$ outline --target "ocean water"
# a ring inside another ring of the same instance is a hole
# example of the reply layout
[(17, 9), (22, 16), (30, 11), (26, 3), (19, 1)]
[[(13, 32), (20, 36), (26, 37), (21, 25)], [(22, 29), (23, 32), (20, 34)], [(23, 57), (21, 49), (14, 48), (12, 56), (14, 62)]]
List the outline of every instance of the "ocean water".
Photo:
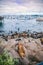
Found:
[(2, 25), (0, 25), (0, 33), (1, 35), (4, 31), (6, 33), (10, 33), (11, 31), (14, 32), (19, 32), (20, 33), (24, 31), (33, 33), (34, 32), (43, 32), (43, 20), (42, 22), (36, 21), (37, 18), (42, 17), (43, 17), (43, 15), (4, 15), (3, 14), (4, 18), (1, 22), (2, 22)]
[(43, 65), (43, 62), (41, 62), (36, 65)]

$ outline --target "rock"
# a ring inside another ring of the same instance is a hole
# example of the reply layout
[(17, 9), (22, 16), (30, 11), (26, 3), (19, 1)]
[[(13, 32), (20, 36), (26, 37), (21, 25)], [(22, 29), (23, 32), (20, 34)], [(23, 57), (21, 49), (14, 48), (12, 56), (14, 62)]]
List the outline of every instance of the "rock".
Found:
[(43, 22), (43, 17), (41, 18), (42, 17), (38, 18), (37, 17), (36, 21)]
[(38, 39), (34, 39), (35, 43), (39, 46), (41, 46), (41, 42), (39, 38)]
[(43, 46), (43, 38), (40, 38), (41, 43)]
[(31, 64), (35, 62), (36, 63), (40, 61), (34, 56), (30, 55), (29, 54), (28, 59), (29, 59)]
[(33, 42), (27, 44), (28, 48), (28, 49), (32, 50), (36, 50), (37, 52), (37, 44)]
[(24, 40), (24, 43), (28, 43), (29, 42), (28, 39), (24, 38), (23, 42)]
[(16, 41), (21, 41), (21, 38), (17, 38), (19, 39), (16, 39)]
[(18, 55), (18, 51), (17, 53), (14, 49), (10, 48), (9, 50), (8, 48), (8, 51), (13, 58), (20, 58), (19, 53)]
[(2, 47), (6, 47), (4, 46), (8, 44), (7, 43), (4, 39), (0, 38), (0, 46)]
[(43, 61), (43, 51), (38, 51), (36, 54), (36, 58), (40, 61)]
[(33, 38), (36, 38), (37, 40), (37, 35), (35, 34), (31, 34), (32, 39)]
[(43, 37), (43, 34), (41, 33), (37, 33), (37, 38), (39, 38)]
[(9, 34), (8, 39), (11, 39), (11, 35), (10, 36)]
[(42, 38), (43, 37), (43, 33), (41, 32), (39, 33), (34, 33), (36, 34), (32, 33), (31, 36), (32, 37), (37, 39), (38, 38)]
[(18, 38), (19, 36), (18, 32), (17, 34), (14, 34), (14, 38)]
[[(21, 37), (23, 38), (20, 38), (8, 39), (8, 41), (3, 40), (5, 39), (0, 38), (0, 50), (2, 51), (4, 49), (5, 49), (15, 58), (19, 58), (20, 60), (23, 64), (24, 65), (30, 65), (28, 64), (33, 65), (31, 64), (36, 65), (36, 63), (43, 61), (43, 45), (41, 43), (40, 38), (36, 39), (29, 37), (28, 39), (27, 37), (25, 38)], [(2, 50), (1, 49), (2, 46)], [(20, 41), (19, 42), (19, 40), (20, 40)], [(3, 47), (4, 47), (4, 48), (3, 49)]]
[(29, 65), (29, 60), (28, 59), (24, 57), (25, 58), (20, 59), (20, 60), (22, 64), (23, 65)]
[(3, 20), (5, 18), (1, 16), (0, 15), (0, 20)]
[(2, 38), (6, 40), (4, 41), (8, 41), (8, 36), (6, 35), (2, 35)]
[(11, 39), (7, 41), (7, 45), (4, 47), (7, 49), (9, 49), (13, 47), (14, 45), (14, 48), (16, 43), (18, 43), (13, 39)]
[(0, 54), (1, 54), (5, 51), (3, 50), (4, 48), (0, 46)]
[(30, 36), (26, 33), (21, 33), (21, 36), (25, 38), (25, 37)]

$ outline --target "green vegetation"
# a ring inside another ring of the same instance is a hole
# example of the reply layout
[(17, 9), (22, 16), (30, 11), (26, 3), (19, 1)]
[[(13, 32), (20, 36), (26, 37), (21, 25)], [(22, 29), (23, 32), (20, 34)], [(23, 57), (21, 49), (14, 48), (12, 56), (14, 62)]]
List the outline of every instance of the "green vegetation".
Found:
[(8, 52), (4, 52), (1, 56), (0, 54), (0, 65), (18, 65), (19, 64), (19, 60), (18, 59), (14, 59), (10, 56), (9, 56)]

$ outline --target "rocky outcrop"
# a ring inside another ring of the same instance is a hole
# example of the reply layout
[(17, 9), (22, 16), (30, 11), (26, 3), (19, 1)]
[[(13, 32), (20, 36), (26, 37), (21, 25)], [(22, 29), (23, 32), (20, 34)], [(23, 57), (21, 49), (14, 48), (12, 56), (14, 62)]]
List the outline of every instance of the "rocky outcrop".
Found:
[(43, 21), (43, 17), (41, 18), (42, 17), (38, 18), (35, 20), (40, 22)]
[[(26, 38), (22, 38), (23, 37), (19, 38), (20, 40), (18, 40), (16, 37), (15, 39), (10, 39), (8, 41), (6, 41), (4, 39), (0, 39), (0, 46), (2, 46), (4, 50), (6, 49), (10, 54), (13, 58), (19, 58), (20, 62), (22, 63), (22, 65), (35, 65), (40, 62), (43, 61), (43, 45), (41, 44), (41, 39), (39, 38), (38, 39), (35, 39), (30, 37), (28, 38), (26, 37)], [(19, 46), (19, 49), (18, 49)], [(2, 40), (3, 40), (3, 41)], [(1, 50), (1, 49), (0, 50)]]
[(1, 16), (0, 15), (0, 20), (3, 20), (5, 18)]

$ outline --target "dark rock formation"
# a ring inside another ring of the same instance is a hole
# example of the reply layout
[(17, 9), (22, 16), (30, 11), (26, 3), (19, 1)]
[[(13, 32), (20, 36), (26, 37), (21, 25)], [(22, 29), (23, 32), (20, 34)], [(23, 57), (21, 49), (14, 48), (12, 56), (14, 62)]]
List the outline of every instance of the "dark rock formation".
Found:
[(0, 15), (0, 20), (3, 20), (5, 18), (1, 16)]

